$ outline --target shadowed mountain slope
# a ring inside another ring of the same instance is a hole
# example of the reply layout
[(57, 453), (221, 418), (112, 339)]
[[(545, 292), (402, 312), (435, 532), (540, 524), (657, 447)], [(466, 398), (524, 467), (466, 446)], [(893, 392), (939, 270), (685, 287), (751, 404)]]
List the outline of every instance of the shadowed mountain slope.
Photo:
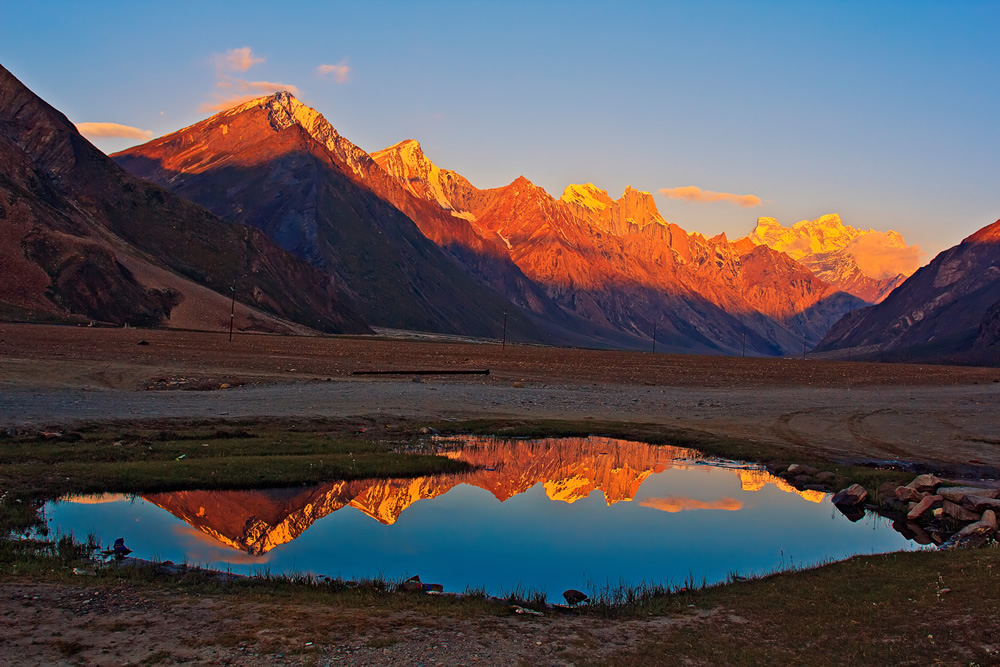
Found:
[(339, 295), (329, 278), (275, 246), (261, 233), (247, 227), (229, 225), (194, 204), (129, 174), (84, 139), (63, 115), (40, 99), (5, 69), (0, 66), (0, 266), (4, 279), (0, 288), (0, 317), (62, 320), (74, 316), (117, 324), (193, 326), (190, 318), (180, 323), (171, 320), (176, 308), (191, 313), (200, 311), (193, 302), (201, 302), (209, 311), (229, 314), (217, 306), (227, 303), (230, 285), (237, 286), (237, 297), (253, 310), (240, 309), (242, 328), (288, 329), (262, 310), (317, 330), (359, 332), (369, 330)]
[(829, 351), (846, 348), (859, 348), (863, 354), (894, 360), (921, 360), (1000, 364), (1000, 336), (996, 321), (1000, 306), (1000, 220), (964, 239), (962, 243), (941, 253), (892, 292), (882, 303), (849, 314), (834, 326), (818, 347), (816, 351)]

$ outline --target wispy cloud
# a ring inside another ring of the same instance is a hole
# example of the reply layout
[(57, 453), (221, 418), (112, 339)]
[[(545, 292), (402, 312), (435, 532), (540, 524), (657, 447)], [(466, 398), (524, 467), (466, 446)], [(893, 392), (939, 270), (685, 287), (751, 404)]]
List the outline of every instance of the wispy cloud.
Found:
[(143, 140), (148, 140), (153, 138), (153, 132), (130, 126), (115, 123), (99, 122), (85, 122), (76, 124), (76, 128), (80, 133), (89, 138), (107, 138), (111, 137), (120, 138), (127, 138)]
[(351, 69), (346, 63), (346, 61), (342, 61), (336, 65), (328, 64), (322, 64), (316, 68), (316, 73), (322, 76), (332, 75), (337, 84), (343, 84), (349, 81), (349, 76)]
[(661, 498), (649, 498), (638, 503), (644, 507), (648, 507), (671, 513), (692, 510), (714, 510), (737, 511), (743, 508), (743, 503), (737, 499), (725, 498), (715, 501), (703, 501), (695, 499), (682, 497), (663, 497)]
[(242, 47), (229, 50), (222, 54), (215, 54), (214, 59), (219, 70), (224, 71), (244, 72), (248, 70), (256, 64), (264, 62), (264, 58), (255, 57), (250, 47)]
[(754, 195), (739, 195), (702, 189), (696, 186), (684, 186), (673, 188), (663, 188), (658, 191), (668, 198), (703, 203), (725, 202), (748, 208), (761, 205), (762, 200)]

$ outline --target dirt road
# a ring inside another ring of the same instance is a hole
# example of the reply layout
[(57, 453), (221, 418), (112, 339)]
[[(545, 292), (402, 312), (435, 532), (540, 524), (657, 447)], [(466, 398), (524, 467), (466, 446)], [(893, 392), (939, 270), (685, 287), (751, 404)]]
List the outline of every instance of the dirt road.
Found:
[[(373, 417), (390, 423), (393, 419), (550, 418), (630, 421), (693, 428), (721, 435), (777, 443), (807, 452), (815, 447), (842, 459), (894, 459), (957, 464), (980, 463), (1000, 467), (1000, 421), (995, 410), (1000, 398), (1000, 369), (967, 368), (770, 359), (741, 359), (517, 346), (395, 341), (363, 339), (237, 336), (232, 344), (221, 334), (41, 326), (5, 324), (0, 331), (0, 425), (40, 427), (103, 419), (285, 417)], [(351, 376), (355, 370), (443, 369), (488, 369), (489, 375), (411, 378)]]

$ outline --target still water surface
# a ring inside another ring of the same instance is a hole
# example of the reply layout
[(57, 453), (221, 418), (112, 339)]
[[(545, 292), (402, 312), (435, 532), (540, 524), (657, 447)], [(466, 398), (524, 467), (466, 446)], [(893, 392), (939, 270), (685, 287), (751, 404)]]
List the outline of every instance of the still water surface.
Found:
[(409, 479), (379, 479), (332, 482), (312, 487), (246, 491), (189, 491), (132, 496), (110, 495), (66, 498), (46, 506), (50, 530), (82, 539), (93, 532), (104, 546), (123, 536), (134, 556), (203, 565), (240, 573), (315, 574), (354, 579), (382, 576), (394, 580), (418, 574), (424, 582), (441, 583), (449, 592), (477, 586), (496, 594), (527, 588), (546, 592), (551, 600), (559, 600), (564, 589), (655, 583), (718, 582), (732, 573), (749, 574), (840, 559), (851, 555), (919, 548), (892, 529), (888, 521), (872, 515), (852, 524), (819, 491), (800, 492), (758, 467), (707, 459), (694, 450), (595, 437), (527, 441), (464, 437), (461, 448), (444, 447), (442, 454), (478, 465), (476, 472)]

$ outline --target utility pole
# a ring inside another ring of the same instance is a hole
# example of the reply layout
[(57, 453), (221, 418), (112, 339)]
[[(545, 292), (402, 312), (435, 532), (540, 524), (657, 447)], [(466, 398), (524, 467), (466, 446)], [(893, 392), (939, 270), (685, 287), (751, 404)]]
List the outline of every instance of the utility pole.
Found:
[(652, 338), (652, 353), (655, 354), (656, 338), (657, 326), (655, 322), (654, 322)]
[(505, 349), (507, 321), (508, 309), (505, 305), (504, 310), (503, 328), (502, 343), (502, 351), (506, 350)]
[(231, 313), (229, 333), (229, 342), (232, 342), (234, 325), (235, 311), (235, 284), (231, 288), (232, 294)]

